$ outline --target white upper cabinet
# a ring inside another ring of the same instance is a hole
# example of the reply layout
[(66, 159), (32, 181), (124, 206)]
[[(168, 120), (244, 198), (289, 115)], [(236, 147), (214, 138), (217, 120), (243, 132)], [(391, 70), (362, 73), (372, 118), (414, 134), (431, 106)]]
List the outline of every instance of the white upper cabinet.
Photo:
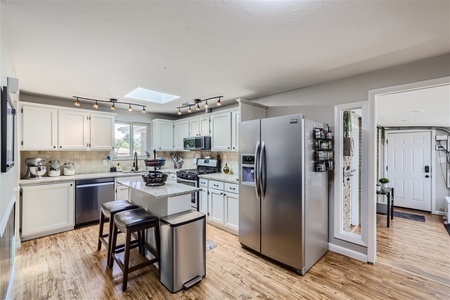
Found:
[(231, 126), (231, 112), (224, 112), (222, 113), (218, 113), (210, 116), (211, 122), (211, 151), (231, 151), (231, 135), (232, 131)]
[(210, 134), (210, 120), (209, 116), (201, 116), (203, 117), (199, 117), (199, 135), (202, 136), (209, 136)]
[(21, 110), (22, 125), (21, 148), (23, 150), (56, 150), (57, 146), (57, 109), (46, 107), (42, 107), (26, 105), (22, 105)]
[(184, 150), (183, 143), (183, 138), (190, 136), (189, 135), (189, 121), (185, 119), (182, 120), (176, 121), (175, 121), (173, 126), (174, 135), (173, 144), (174, 150)]
[(240, 118), (240, 114), (239, 110), (235, 110), (237, 111), (232, 111), (232, 125), (231, 123), (232, 131), (232, 151), (239, 151), (238, 143), (239, 139), (239, 131), (238, 133), (239, 128)]
[(114, 130), (115, 114), (105, 113), (96, 113), (85, 110), (73, 109), (30, 103), (23, 103), (21, 107), (21, 150), (111, 150), (114, 146)]
[(173, 144), (174, 138), (173, 140), (174, 134), (174, 125), (173, 121), (167, 120), (157, 119), (152, 120), (152, 148), (158, 151), (165, 150), (173, 150), (174, 145)]
[(82, 112), (75, 110), (58, 110), (58, 149), (64, 150), (67, 149), (76, 149), (83, 150), (89, 148), (89, 113)]
[(114, 115), (99, 113), (90, 113), (90, 141), (89, 146), (91, 150), (110, 150), (114, 148), (114, 131), (115, 117)]
[(189, 120), (189, 125), (190, 130), (189, 133), (189, 137), (200, 136), (209, 136), (210, 134), (210, 120), (209, 115), (203, 115), (203, 116), (190, 119)]

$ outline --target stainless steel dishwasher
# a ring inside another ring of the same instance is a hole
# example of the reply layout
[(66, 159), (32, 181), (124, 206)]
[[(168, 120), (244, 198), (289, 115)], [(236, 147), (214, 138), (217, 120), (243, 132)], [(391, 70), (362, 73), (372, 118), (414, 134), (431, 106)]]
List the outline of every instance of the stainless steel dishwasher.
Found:
[(98, 222), (99, 218), (100, 208), (103, 203), (114, 200), (114, 178), (110, 177), (106, 178), (102, 178), (79, 180), (75, 181), (75, 226), (77, 227)]

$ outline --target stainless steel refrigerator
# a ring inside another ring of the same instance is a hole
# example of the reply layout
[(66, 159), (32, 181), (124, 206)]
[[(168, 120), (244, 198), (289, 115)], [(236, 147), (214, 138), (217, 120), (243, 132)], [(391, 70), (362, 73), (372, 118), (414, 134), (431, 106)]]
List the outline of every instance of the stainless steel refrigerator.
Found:
[(239, 191), (239, 238), (241, 245), (256, 251), (265, 256), (297, 270), (302, 275), (318, 261), (328, 250), (328, 177), (327, 172), (314, 172), (314, 128), (324, 128), (323, 123), (305, 119), (302, 114), (240, 122), (239, 130), (240, 168), (241, 172)]

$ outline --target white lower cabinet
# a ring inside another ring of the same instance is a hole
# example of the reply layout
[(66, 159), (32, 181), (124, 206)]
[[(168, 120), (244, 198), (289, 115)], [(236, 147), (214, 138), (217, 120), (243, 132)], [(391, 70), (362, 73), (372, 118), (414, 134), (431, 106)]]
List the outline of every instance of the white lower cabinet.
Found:
[(129, 190), (128, 187), (121, 184), (117, 184), (116, 182), (116, 200), (129, 200), (129, 198), (128, 194)]
[(209, 180), (209, 201), (207, 217), (208, 222), (232, 233), (238, 234), (239, 207), (238, 198), (238, 185), (211, 180)]
[(34, 186), (22, 186), (22, 202), (21, 225), (21, 239), (26, 240), (56, 233), (73, 229), (74, 227), (74, 219), (75, 215), (74, 208), (74, 186), (73, 182), (65, 182), (67, 183), (49, 184)]

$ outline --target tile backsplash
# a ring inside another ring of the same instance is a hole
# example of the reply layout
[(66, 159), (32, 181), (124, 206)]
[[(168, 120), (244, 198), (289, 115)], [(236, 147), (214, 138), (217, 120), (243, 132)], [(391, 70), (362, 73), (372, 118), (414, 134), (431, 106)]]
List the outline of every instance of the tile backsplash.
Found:
[[(110, 153), (110, 151), (21, 151), (21, 178), (25, 175), (27, 168), (24, 162), (26, 158), (41, 158), (45, 160), (46, 166), (50, 160), (59, 160), (62, 167), (65, 162), (73, 162), (75, 165), (76, 174), (109, 172), (111, 166), (115, 166), (119, 163), (125, 172), (132, 169), (133, 160), (112, 160), (107, 166), (103, 166), (103, 162)], [(161, 169), (175, 168), (172, 158), (172, 154), (183, 158), (182, 168), (195, 168), (195, 159), (210, 156), (214, 159), (220, 159), (221, 163), (221, 171), (227, 162), (229, 168), (234, 174), (238, 174), (238, 153), (226, 152), (196, 151), (182, 151), (178, 152), (166, 151), (159, 151), (156, 156), (166, 158), (166, 163)], [(140, 158), (138, 167), (141, 171), (146, 169), (144, 160)]]

